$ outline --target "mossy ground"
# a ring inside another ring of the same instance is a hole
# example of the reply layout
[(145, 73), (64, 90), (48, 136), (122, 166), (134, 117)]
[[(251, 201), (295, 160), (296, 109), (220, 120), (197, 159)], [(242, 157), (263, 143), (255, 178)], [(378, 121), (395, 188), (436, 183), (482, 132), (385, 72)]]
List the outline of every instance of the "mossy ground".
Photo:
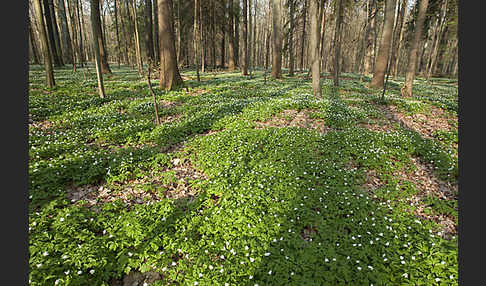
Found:
[[(453, 285), (457, 284), (457, 86), (448, 79), (416, 80), (413, 98), (400, 98), (399, 91), (403, 78), (390, 81), (385, 103), (380, 101), (381, 92), (366, 88), (370, 78), (346, 73), (339, 88), (332, 87), (332, 80), (323, 77), (323, 98), (312, 97), (311, 81), (302, 75), (264, 82), (262, 71), (255, 71), (253, 80), (236, 73), (205, 73), (197, 83), (194, 71), (182, 71), (187, 89), (168, 92), (158, 90), (157, 80), (152, 80), (160, 105), (161, 126), (155, 126), (152, 99), (145, 80), (128, 67), (112, 68), (113, 74), (105, 77), (106, 99), (97, 98), (95, 74), (79, 69), (75, 74), (69, 69), (55, 70), (57, 87), (45, 89), (43, 68), (31, 65), (29, 85), (29, 192), (29, 279), (32, 285), (109, 285), (132, 271), (160, 273), (154, 285), (324, 285)], [(422, 171), (431, 183), (420, 182), (417, 170)], [(452, 228), (441, 224), (445, 219), (454, 223)]]

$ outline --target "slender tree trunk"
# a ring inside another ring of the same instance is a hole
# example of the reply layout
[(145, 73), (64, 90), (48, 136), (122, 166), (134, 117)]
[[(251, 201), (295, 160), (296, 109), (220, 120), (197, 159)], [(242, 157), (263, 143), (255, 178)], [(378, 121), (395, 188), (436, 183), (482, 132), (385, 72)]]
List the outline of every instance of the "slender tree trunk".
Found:
[(372, 69), (374, 56), (374, 36), (376, 29), (376, 19), (377, 7), (376, 0), (370, 0), (371, 2), (369, 9), (369, 23), (366, 34), (367, 35), (366, 44), (366, 53), (363, 71), (366, 76), (370, 74)]
[(201, 60), (201, 73), (205, 73), (206, 62), (207, 58), (206, 59), (207, 49), (207, 40), (205, 36), (205, 26), (203, 26), (203, 23), (201, 15), (203, 12), (203, 0), (199, 0), (199, 11), (198, 15), (199, 29), (199, 41), (202, 46), (202, 51), (199, 51)]
[(321, 72), (324, 71), (325, 66), (324, 63), (325, 53), (324, 55), (325, 48), (324, 50), (325, 42), (325, 38), (326, 18), (326, 9), (325, 4), (326, 6), (326, 0), (322, 0), (321, 9), (321, 24), (320, 41), (319, 52), (320, 56), (320, 60)]
[(303, 26), (301, 40), (301, 54), (300, 71), (302, 72), (304, 68), (304, 58), (305, 40), (306, 23), (307, 13), (307, 1), (309, 0), (304, 0), (303, 17)]
[(310, 62), (312, 73), (312, 84), (313, 92), (314, 96), (318, 97), (322, 97), (322, 90), (320, 84), (320, 56), (319, 51), (320, 37), (320, 33), (319, 24), (323, 13), (319, 13), (319, 0), (310, 0), (309, 11), (310, 9), (310, 24), (311, 28), (310, 35)]
[(279, 0), (271, 0), (272, 6), (272, 21), (273, 25), (272, 42), (273, 49), (272, 54), (272, 69), (271, 74), (272, 78), (276, 79), (282, 77), (281, 73), (282, 61), (281, 45), (282, 45), (281, 27), (280, 23), (281, 19), (280, 12), (280, 5)]
[(240, 52), (239, 54), (240, 48), (240, 34), (239, 30), (240, 22), (240, 11), (239, 0), (238, 1), (238, 5), (233, 9), (234, 13), (234, 32), (233, 36), (234, 40), (233, 39), (234, 45), (233, 43), (234, 49), (234, 57), (235, 67), (239, 67), (240, 65)]
[(83, 38), (82, 27), (81, 16), (79, 6), (79, 0), (74, 0), (76, 8), (76, 16), (78, 21), (78, 25), (79, 29), (78, 28), (79, 36), (79, 61), (81, 65), (81, 67), (84, 67), (85, 55), (83, 45)]
[(45, 18), (45, 25), (49, 42), (49, 46), (50, 52), (52, 56), (53, 62), (55, 67), (59, 67), (63, 66), (62, 60), (63, 59), (59, 57), (59, 52), (57, 51), (57, 47), (55, 41), (54, 28), (52, 23), (52, 19), (49, 1), (53, 1), (51, 0), (43, 0), (43, 7), (44, 13), (42, 14)]
[(46, 73), (46, 83), (47, 87), (51, 88), (55, 86), (55, 83), (51, 55), (49, 49), (49, 42), (47, 36), (42, 10), (41, 4), (40, 0), (34, 0), (34, 6), (36, 14), (38, 25), (39, 23), (39, 30), (42, 53), (43, 53), (45, 69)]
[(241, 65), (242, 75), (248, 75), (248, 34), (247, 29), (248, 25), (247, 12), (247, 0), (243, 0), (242, 14), (243, 20), (242, 34), (243, 40), (243, 44), (241, 61)]
[(135, 0), (133, 0), (132, 5), (133, 21), (135, 33), (135, 46), (136, 58), (138, 73), (143, 76), (143, 65), (141, 51), (140, 37), (138, 29), (138, 23), (137, 18), (136, 5)]
[(212, 60), (213, 70), (216, 70), (217, 63), (216, 62), (216, 42), (215, 37), (216, 39), (215, 22), (215, 0), (210, 0), (211, 2), (211, 16), (210, 20), (211, 32), (211, 54)]
[(225, 65), (225, 40), (226, 22), (226, 0), (222, 0), (223, 10), (223, 15), (224, 15), (221, 27), (222, 34), (221, 47), (221, 59), (220, 64), (222, 69), (224, 69)]
[(153, 32), (152, 22), (153, 24), (152, 17), (152, 5), (151, 0), (145, 0), (145, 18), (144, 16), (146, 30), (145, 31), (144, 35), (145, 35), (146, 48), (147, 54), (147, 58), (148, 58), (153, 61), (154, 59), (154, 44), (152, 30)]
[(158, 7), (157, 0), (153, 0), (153, 32), (154, 38), (153, 36), (154, 57), (155, 63), (158, 63), (159, 61), (159, 57), (160, 53), (159, 48), (158, 26), (158, 19), (157, 15)]
[(33, 30), (31, 21), (30, 20), (30, 15), (28, 19), (29, 33), (29, 39), (31, 44), (32, 50), (33, 64), (40, 64), (39, 55), (39, 54), (35, 38)]
[(78, 35), (77, 31), (77, 27), (75, 19), (75, 13), (74, 9), (70, 3), (70, 0), (67, 0), (67, 9), (71, 26), (71, 36), (72, 34), (71, 41), (72, 58), (73, 66), (73, 71), (75, 72), (77, 67), (76, 64), (76, 56), (78, 44), (77, 34)]
[(68, 25), (64, 0), (58, 0), (58, 14), (60, 19), (61, 37), (62, 46), (64, 58), (64, 62), (69, 63), (73, 63), (72, 61), (73, 57), (72, 53), (73, 53), (71, 45), (71, 39), (68, 27)]
[(61, 43), (61, 39), (57, 22), (57, 20), (54, 7), (54, 0), (48, 0), (49, 3), (50, 17), (52, 21), (52, 24), (54, 35), (55, 44), (59, 59), (60, 59), (61, 63), (61, 65), (64, 65), (63, 55), (63, 51)]
[(445, 0), (442, 5), (441, 10), (442, 16), (439, 23), (438, 28), (436, 32), (436, 36), (433, 51), (431, 55), (431, 60), (430, 64), (428, 68), (426, 77), (427, 81), (428, 82), (434, 71), (436, 66), (439, 52), (439, 50), (441, 39), (442, 34), (443, 34), (446, 16), (447, 10), (447, 0)]
[(199, 42), (199, 36), (198, 27), (199, 29), (198, 20), (198, 11), (199, 5), (198, 0), (194, 0), (194, 18), (193, 35), (194, 55), (194, 59), (196, 67), (197, 79), (198, 83), (200, 81), (199, 64), (200, 57), (199, 56), (199, 46), (198, 48)]
[[(96, 38), (95, 38), (93, 33), (93, 39), (97, 39), (98, 41), (99, 52), (101, 59), (101, 70), (103, 74), (107, 74), (111, 73), (107, 58), (107, 54), (103, 38), (101, 20), (101, 16), (100, 18), (99, 16), (100, 20), (95, 22), (95, 25), (99, 25), (100, 26), (95, 28), (99, 31), (99, 33)], [(99, 1), (100, 0), (96, 1), (98, 4), (98, 13), (99, 11)], [(95, 44), (94, 47), (96, 47)]]
[(401, 95), (405, 97), (411, 97), (412, 93), (413, 81), (415, 77), (416, 67), (417, 63), (418, 49), (421, 40), (424, 20), (425, 20), (426, 12), (428, 4), (428, 0), (421, 0), (420, 4), (416, 23), (415, 28), (414, 37), (412, 41), (409, 53), (407, 69), (404, 83), (401, 89)]
[(172, 0), (158, 0), (159, 43), (160, 51), (160, 87), (163, 89), (171, 90), (183, 84), (183, 81), (179, 72), (175, 50), (175, 45), (173, 25), (173, 21)]
[(253, 25), (252, 40), (253, 38), (251, 45), (250, 45), (252, 50), (251, 55), (252, 55), (251, 66), (251, 71), (253, 71), (254, 67), (258, 65), (256, 61), (257, 61), (257, 48), (258, 44), (257, 41), (258, 37), (257, 32), (258, 32), (256, 27), (257, 25), (257, 5), (258, 1), (254, 0), (253, 5), (253, 10), (254, 10), (252, 18), (253, 18)]
[(392, 41), (393, 32), (394, 20), (396, 5), (396, 0), (386, 0), (385, 8), (384, 23), (382, 34), (382, 38), (380, 46), (376, 60), (373, 77), (370, 84), (370, 87), (375, 88), (383, 88), (384, 84), (385, 72), (387, 69), (388, 60), (390, 53)]
[(251, 79), (252, 73), (252, 43), (254, 39), (254, 35), (252, 35), (252, 0), (248, 0), (248, 11), (247, 15), (248, 23), (247, 30), (248, 28), (247, 34), (248, 32), (247, 47), (247, 65), (250, 77)]
[(231, 71), (230, 72), (235, 70), (235, 46), (234, 27), (233, 29), (234, 23), (234, 0), (229, 0), (229, 13), (228, 11), (229, 16), (228, 35), (229, 36), (228, 43), (228, 71)]
[(403, 37), (405, 33), (406, 26), (404, 25), (406, 17), (406, 13), (408, 4), (408, 0), (403, 0), (400, 12), (399, 21), (399, 25), (396, 29), (398, 35), (395, 42), (397, 46), (397, 48), (393, 50), (394, 55), (392, 61), (392, 69), (393, 79), (397, 79), (396, 78), (398, 74), (399, 60), (400, 60)]
[(117, 60), (118, 68), (120, 68), (121, 56), (121, 46), (119, 34), (118, 23), (118, 9), (117, 0), (114, 0), (114, 15), (116, 36), (117, 46)]
[(289, 10), (290, 8), (289, 17), (290, 26), (289, 35), (289, 76), (293, 76), (294, 74), (294, 57), (293, 36), (295, 23), (294, 25), (295, 4), (295, 0), (289, 0)]
[(335, 55), (334, 57), (333, 78), (333, 82), (334, 86), (339, 86), (339, 81), (340, 67), (339, 62), (341, 58), (341, 36), (343, 16), (343, 0), (340, 0), (336, 3), (337, 7), (337, 15), (335, 32), (334, 39), (334, 51)]
[(98, 89), (99, 95), (101, 98), (105, 98), (105, 94), (103, 80), (103, 76), (101, 68), (101, 56), (100, 52), (101, 48), (99, 45), (101, 41), (102, 36), (100, 14), (100, 10), (99, 0), (90, 0), (91, 6), (90, 5), (91, 14), (91, 22), (93, 37), (95, 40), (93, 41), (94, 47), (93, 49), (95, 57), (96, 73), (97, 71)]

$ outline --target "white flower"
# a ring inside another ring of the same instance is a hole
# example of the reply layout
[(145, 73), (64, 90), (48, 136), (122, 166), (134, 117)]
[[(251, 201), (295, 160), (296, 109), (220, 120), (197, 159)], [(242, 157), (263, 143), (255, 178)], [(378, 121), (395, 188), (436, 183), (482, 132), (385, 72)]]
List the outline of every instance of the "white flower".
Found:
[(265, 256), (270, 256), (270, 252), (269, 254), (268, 252), (263, 255)]
[(134, 253), (128, 252), (128, 255), (131, 257), (133, 254)]
[(406, 273), (405, 273), (401, 275), (405, 278), (408, 278), (408, 274)]
[(272, 270), (271, 269), (268, 273), (270, 276), (272, 274)]
[(61, 216), (60, 221), (63, 222), (64, 220), (63, 216), (62, 218)]
[(211, 265), (209, 265), (209, 269), (212, 270), (213, 268), (213, 266)]
[(438, 282), (440, 281), (440, 278), (435, 278), (435, 281)]
[(251, 256), (250, 258), (250, 262), (254, 262), (254, 260)]
[(94, 274), (95, 272), (95, 270), (93, 268), (91, 271), (90, 269), (90, 274)]
[(48, 256), (49, 254), (46, 250), (43, 254), (43, 256)]
[(357, 269), (359, 270), (363, 269), (362, 268), (358, 266)]
[(82, 271), (80, 269), (77, 273), (78, 275), (82, 274)]
[(252, 279), (254, 277), (251, 275), (250, 274), (249, 279)]
[(198, 285), (198, 282), (196, 281), (195, 280), (194, 285)]

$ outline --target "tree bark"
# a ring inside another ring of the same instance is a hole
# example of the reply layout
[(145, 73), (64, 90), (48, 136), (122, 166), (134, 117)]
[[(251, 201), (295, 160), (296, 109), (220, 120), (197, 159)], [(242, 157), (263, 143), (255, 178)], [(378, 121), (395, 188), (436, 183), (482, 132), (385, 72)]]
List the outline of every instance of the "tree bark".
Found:
[(294, 57), (293, 38), (294, 28), (295, 24), (294, 24), (295, 4), (295, 0), (289, 0), (289, 10), (290, 8), (289, 17), (290, 26), (289, 35), (289, 48), (288, 46), (289, 52), (289, 76), (293, 76), (294, 74)]
[(376, 29), (375, 25), (376, 21), (376, 12), (377, 14), (376, 0), (369, 0), (372, 2), (369, 6), (369, 24), (366, 33), (367, 37), (366, 42), (366, 53), (363, 71), (368, 76), (371, 72), (373, 64), (374, 52), (374, 36)]
[(442, 5), (441, 9), (441, 13), (442, 15), (439, 22), (436, 32), (436, 35), (434, 43), (433, 51), (431, 55), (431, 60), (430, 64), (428, 68), (426, 77), (427, 81), (428, 82), (433, 73), (435, 69), (439, 52), (439, 49), (441, 40), (441, 36), (443, 33), (447, 10), (447, 0), (445, 0)]
[(339, 62), (341, 58), (341, 35), (343, 16), (343, 0), (339, 0), (336, 4), (338, 6), (336, 10), (337, 10), (337, 15), (335, 31), (334, 38), (334, 52), (335, 56), (334, 57), (333, 78), (333, 82), (334, 86), (339, 86), (339, 81), (340, 67)]
[(382, 34), (382, 38), (377, 57), (376, 59), (373, 77), (370, 84), (370, 88), (383, 88), (384, 84), (385, 72), (386, 72), (391, 48), (393, 32), (396, 4), (396, 0), (386, 0), (385, 8), (384, 23)]
[(135, 44), (136, 60), (138, 72), (141, 75), (143, 75), (143, 65), (141, 51), (140, 34), (139, 36), (138, 25), (136, 7), (136, 0), (133, 0), (132, 5), (133, 21), (135, 33)]
[(399, 25), (396, 29), (397, 33), (398, 31), (398, 36), (395, 38), (397, 47), (393, 52), (395, 56), (393, 56), (392, 65), (391, 69), (393, 75), (393, 79), (397, 79), (396, 78), (398, 74), (399, 63), (401, 54), (402, 43), (406, 28), (406, 26), (404, 25), (406, 17), (406, 13), (408, 4), (408, 0), (403, 0), (402, 5), (400, 12)]
[(64, 58), (64, 62), (72, 64), (73, 56), (72, 52), (73, 53), (71, 45), (71, 39), (68, 27), (68, 25), (64, 0), (58, 0), (58, 14), (60, 19), (61, 37), (62, 46)]
[(79, 30), (78, 28), (79, 36), (79, 60), (82, 68), (83, 67), (84, 67), (85, 58), (86, 56), (84, 51), (83, 42), (83, 35), (82, 30), (83, 30), (81, 17), (82, 19), (82, 14), (80, 13), (79, 0), (74, 0), (76, 5), (76, 13), (78, 22)]
[(301, 54), (300, 71), (302, 72), (304, 68), (304, 60), (305, 42), (305, 36), (307, 12), (307, 1), (309, 0), (304, 0), (303, 15), (303, 26), (301, 38)]
[(49, 49), (49, 42), (47, 36), (42, 10), (41, 4), (40, 0), (34, 0), (34, 6), (36, 14), (38, 25), (39, 23), (39, 30), (42, 53), (43, 53), (45, 69), (46, 73), (46, 83), (47, 87), (51, 88), (55, 86), (55, 82), (53, 70), (52, 61), (51, 55)]
[(411, 97), (412, 93), (413, 81), (415, 77), (416, 67), (417, 66), (418, 48), (420, 45), (422, 35), (423, 25), (425, 18), (428, 4), (428, 0), (421, 0), (419, 8), (417, 20), (415, 26), (414, 38), (413, 38), (409, 52), (407, 69), (404, 83), (401, 89), (401, 95), (404, 97)]
[(280, 23), (281, 19), (280, 12), (280, 5), (279, 0), (271, 0), (272, 6), (272, 21), (273, 25), (272, 42), (273, 51), (272, 52), (272, 66), (271, 77), (275, 79), (282, 77), (281, 73), (282, 61), (281, 44), (282, 46), (281, 26)]
[(199, 37), (198, 12), (199, 5), (198, 0), (194, 0), (194, 18), (193, 35), (194, 55), (194, 59), (196, 67), (197, 80), (199, 83), (200, 79), (199, 66), (200, 61), (199, 44)]
[(243, 0), (242, 14), (243, 22), (242, 32), (243, 42), (242, 52), (241, 59), (241, 65), (242, 75), (248, 75), (248, 32), (247, 27), (248, 29), (247, 9), (248, 9), (247, 4), (247, 0)]
[(45, 18), (45, 24), (48, 38), (49, 42), (49, 46), (50, 52), (52, 56), (53, 62), (55, 67), (60, 67), (64, 65), (62, 61), (62, 57), (60, 57), (60, 51), (57, 50), (57, 47), (55, 37), (54, 28), (53, 24), (51, 11), (50, 6), (50, 1), (53, 1), (51, 0), (43, 0), (43, 4), (44, 12), (43, 14)]
[(158, 26), (158, 19), (157, 14), (158, 8), (157, 0), (154, 0), (153, 3), (153, 32), (154, 38), (153, 36), (154, 57), (155, 63), (158, 63), (159, 61), (159, 57), (160, 53), (159, 48)]
[(153, 26), (152, 15), (152, 5), (151, 0), (145, 0), (145, 5), (144, 9), (145, 15), (144, 19), (145, 21), (145, 27), (146, 29), (144, 34), (145, 36), (146, 47), (147, 57), (148, 58), (153, 61), (154, 59), (154, 50), (153, 33), (153, 29), (152, 24)]
[(228, 13), (229, 17), (228, 34), (229, 39), (228, 40), (228, 71), (231, 71), (230, 72), (235, 70), (235, 46), (234, 27), (233, 29), (234, 21), (234, 0), (229, 0), (229, 8)]
[[(320, 83), (320, 55), (319, 51), (320, 37), (320, 29), (319, 25), (321, 21), (320, 17), (322, 17), (322, 11), (319, 7), (319, 0), (310, 0), (310, 4), (309, 8), (310, 12), (310, 24), (311, 28), (310, 35), (310, 61), (312, 73), (312, 81), (313, 95), (317, 97), (322, 97), (322, 91)], [(318, 12), (321, 11), (321, 13)]]
[[(107, 58), (107, 54), (103, 38), (101, 22), (101, 17), (98, 22), (97, 20), (94, 24), (100, 26), (96, 28), (99, 32), (96, 38), (93, 33), (93, 39), (97, 39), (98, 43), (99, 51), (101, 59), (101, 70), (103, 74), (110, 74), (111, 72), (108, 62)], [(99, 0), (98, 1), (98, 12), (99, 14)], [(96, 52), (95, 55), (96, 57)]]
[(172, 0), (158, 0), (158, 11), (159, 33), (160, 61), (160, 87), (164, 89), (171, 90), (183, 84), (183, 81), (178, 70), (175, 46), (173, 24)]
[(99, 47), (100, 41), (102, 37), (99, 2), (99, 0), (90, 0), (91, 6), (90, 5), (91, 14), (91, 22), (93, 37), (95, 39), (93, 42), (94, 47), (93, 49), (95, 57), (96, 73), (97, 71), (98, 89), (99, 95), (101, 98), (105, 98), (105, 94), (103, 80), (103, 76), (101, 68), (101, 52), (100, 54), (101, 47)]
[(32, 49), (32, 52), (33, 64), (40, 64), (39, 55), (39, 54), (35, 38), (33, 30), (31, 21), (30, 20), (30, 15), (28, 18), (29, 34), (29, 38)]

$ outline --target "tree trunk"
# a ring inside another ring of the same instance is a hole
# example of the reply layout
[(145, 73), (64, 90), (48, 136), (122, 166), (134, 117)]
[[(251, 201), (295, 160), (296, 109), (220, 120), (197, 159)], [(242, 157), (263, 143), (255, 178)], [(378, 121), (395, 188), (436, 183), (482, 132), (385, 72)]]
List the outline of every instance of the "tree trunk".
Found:
[(199, 53), (200, 55), (199, 50), (198, 44), (199, 46), (198, 18), (198, 11), (199, 5), (198, 0), (194, 0), (194, 18), (193, 35), (194, 55), (194, 59), (196, 67), (197, 79), (198, 83), (200, 81), (199, 64), (199, 58), (200, 60)]
[(105, 94), (103, 80), (103, 76), (101, 68), (101, 47), (99, 47), (101, 40), (102, 36), (100, 15), (99, 0), (90, 0), (91, 6), (90, 5), (91, 14), (91, 22), (93, 37), (95, 40), (93, 41), (94, 47), (93, 49), (95, 57), (95, 62), (97, 75), (98, 85), (98, 91), (101, 98), (105, 98)]
[(216, 70), (217, 63), (216, 62), (216, 42), (215, 37), (216, 39), (215, 22), (215, 0), (210, 0), (211, 2), (211, 17), (210, 21), (211, 35), (211, 56), (213, 68), (213, 70)]
[(248, 9), (247, 4), (247, 0), (243, 0), (242, 14), (243, 22), (242, 32), (243, 42), (242, 52), (241, 59), (241, 65), (242, 75), (248, 75), (248, 32), (247, 27), (248, 29), (247, 9)]
[(61, 60), (61, 65), (64, 65), (63, 55), (63, 51), (61, 43), (61, 39), (57, 22), (57, 20), (54, 7), (54, 0), (48, 0), (49, 4), (50, 16), (52, 23), (54, 35), (55, 44), (59, 59)]
[(363, 71), (366, 76), (370, 74), (372, 69), (374, 54), (374, 34), (376, 30), (375, 24), (376, 22), (376, 17), (377, 9), (376, 0), (371, 0), (371, 3), (369, 7), (369, 15), (368, 13), (369, 23), (366, 33), (367, 37), (366, 42), (366, 53)]
[(319, 51), (320, 37), (320, 29), (319, 25), (321, 21), (320, 17), (322, 17), (322, 11), (320, 14), (319, 4), (319, 0), (310, 0), (310, 4), (309, 8), (310, 12), (310, 24), (311, 28), (310, 35), (310, 62), (312, 73), (312, 83), (313, 95), (317, 97), (322, 97), (322, 91), (320, 83), (320, 55)]
[(385, 8), (384, 23), (382, 34), (382, 38), (378, 53), (375, 64), (374, 73), (373, 77), (370, 84), (370, 88), (383, 88), (384, 84), (385, 73), (387, 69), (388, 59), (389, 58), (392, 41), (394, 21), (396, 5), (396, 0), (386, 0)]
[(411, 97), (412, 93), (413, 81), (415, 77), (418, 53), (418, 49), (422, 36), (423, 25), (425, 18), (428, 4), (428, 0), (421, 0), (419, 8), (417, 20), (415, 26), (414, 37), (412, 41), (409, 53), (407, 69), (404, 83), (401, 89), (401, 95), (405, 97)]
[(235, 70), (235, 48), (234, 27), (233, 29), (234, 21), (234, 0), (229, 0), (229, 9), (228, 13), (229, 17), (228, 34), (229, 37), (228, 42), (228, 71), (231, 71), (230, 72)]
[(225, 40), (226, 22), (226, 12), (225, 14), (226, 6), (226, 0), (222, 0), (223, 10), (223, 19), (221, 27), (222, 32), (221, 49), (221, 58), (220, 65), (222, 69), (224, 68), (225, 64)]
[(339, 86), (339, 79), (340, 67), (339, 62), (341, 58), (341, 35), (343, 16), (343, 0), (339, 0), (336, 4), (338, 6), (337, 9), (337, 15), (335, 31), (334, 38), (334, 52), (335, 56), (334, 57), (333, 78), (333, 82), (334, 86)]
[(304, 58), (305, 40), (305, 36), (307, 12), (307, 1), (309, 0), (304, 0), (303, 15), (303, 26), (301, 40), (301, 55), (300, 70), (302, 73), (304, 66)]
[(43, 0), (43, 4), (44, 12), (43, 14), (45, 18), (45, 24), (48, 38), (49, 42), (49, 46), (50, 52), (52, 56), (53, 62), (55, 67), (59, 67), (63, 66), (62, 58), (60, 57), (60, 53), (57, 49), (53, 24), (50, 6), (50, 1), (53, 1), (51, 0)]
[(164, 89), (171, 90), (183, 84), (183, 81), (178, 70), (175, 48), (174, 34), (173, 27), (172, 0), (158, 0), (159, 43), (160, 51), (160, 87)]
[(406, 15), (407, 8), (408, 4), (408, 0), (403, 0), (402, 5), (400, 12), (399, 25), (396, 29), (398, 36), (395, 38), (397, 47), (397, 48), (392, 50), (395, 56), (393, 56), (392, 65), (392, 71), (393, 77), (395, 80), (398, 74), (399, 62), (401, 54), (402, 43), (406, 28), (404, 24), (407, 16)]
[(289, 76), (293, 76), (294, 74), (294, 57), (293, 38), (294, 28), (295, 24), (294, 24), (295, 4), (295, 0), (289, 0), (290, 9), (289, 16), (290, 27), (289, 34), (289, 48), (288, 46), (289, 52)]
[(70, 3), (70, 0), (67, 0), (67, 10), (69, 14), (70, 18), (71, 30), (71, 36), (72, 34), (71, 41), (72, 58), (73, 66), (73, 71), (76, 71), (76, 56), (78, 44), (77, 34), (78, 35), (77, 31), (77, 27), (75, 19), (75, 13), (74, 9)]
[(84, 67), (85, 58), (85, 54), (83, 44), (83, 36), (82, 29), (83, 31), (81, 18), (82, 16), (80, 12), (79, 1), (80, 0), (74, 0), (76, 5), (76, 14), (78, 22), (79, 30), (78, 28), (79, 36), (79, 60), (82, 68), (83, 67)]
[(60, 24), (61, 32), (61, 39), (64, 58), (64, 62), (69, 63), (74, 63), (72, 62), (73, 56), (72, 52), (73, 53), (71, 45), (71, 39), (68, 27), (68, 25), (64, 0), (58, 0), (58, 14), (60, 19), (61, 25)]
[(133, 20), (135, 33), (135, 44), (136, 60), (138, 72), (141, 75), (143, 75), (143, 65), (141, 51), (140, 37), (138, 29), (138, 25), (136, 7), (136, 0), (133, 0), (132, 5)]
[(34, 6), (38, 24), (39, 22), (39, 30), (41, 46), (42, 51), (43, 55), (46, 74), (46, 83), (47, 87), (51, 88), (55, 86), (55, 83), (51, 55), (49, 49), (49, 42), (47, 36), (42, 10), (41, 4), (40, 0), (34, 0)]
[(247, 32), (248, 36), (247, 43), (247, 56), (246, 54), (247, 60), (247, 65), (250, 77), (251, 79), (252, 73), (252, 44), (254, 39), (254, 35), (252, 35), (252, 0), (248, 0), (248, 10), (247, 17), (248, 21)]
[(155, 63), (158, 63), (159, 61), (159, 57), (160, 53), (159, 48), (158, 27), (158, 20), (157, 13), (158, 9), (157, 0), (154, 0), (153, 3), (153, 35), (154, 35), (152, 44), (154, 48), (154, 57)]
[(273, 79), (281, 78), (281, 72), (282, 60), (281, 47), (282, 43), (281, 28), (280, 21), (281, 21), (279, 0), (271, 0), (272, 6), (272, 21), (273, 25), (272, 42), (273, 49), (272, 54), (272, 68), (271, 75)]
[(40, 64), (38, 48), (37, 47), (36, 41), (34, 35), (33, 29), (32, 28), (32, 24), (30, 20), (30, 15), (28, 18), (29, 34), (29, 38), (32, 49), (32, 52), (33, 64)]
[[(107, 58), (107, 54), (103, 38), (101, 22), (101, 18), (99, 16), (99, 21), (96, 21), (94, 24), (99, 26), (95, 28), (99, 31), (96, 38), (93, 33), (93, 39), (97, 39), (98, 41), (99, 52), (101, 59), (101, 70), (103, 74), (107, 74), (111, 73)], [(99, 12), (99, 0), (97, 0), (98, 6), (98, 14)], [(96, 48), (96, 45), (92, 46)], [(95, 55), (96, 57), (96, 52)]]
[(116, 35), (117, 47), (117, 58), (118, 68), (120, 68), (121, 54), (121, 50), (120, 46), (121, 46), (119, 35), (118, 22), (118, 13), (117, 0), (114, 0), (114, 15)]
[(324, 65), (324, 61), (325, 53), (324, 55), (325, 38), (326, 16), (326, 10), (325, 6), (326, 4), (326, 0), (322, 0), (321, 9), (321, 17), (320, 15), (321, 20), (321, 24), (320, 41), (319, 52), (320, 56), (320, 60), (321, 72), (324, 71), (325, 66)]
[(153, 23), (152, 18), (152, 5), (151, 0), (145, 0), (145, 10), (144, 8), (145, 14), (145, 34), (144, 32), (145, 37), (147, 56), (147, 58), (153, 61), (154, 59), (153, 29), (152, 24)]
[(428, 68), (426, 77), (427, 81), (427, 83), (432, 75), (432, 74), (435, 69), (439, 52), (439, 50), (441, 39), (441, 35), (443, 34), (445, 22), (447, 11), (447, 0), (445, 0), (442, 5), (441, 10), (442, 16), (438, 25), (436, 32), (436, 36), (435, 38), (433, 51), (431, 55), (431, 60), (430, 64)]

